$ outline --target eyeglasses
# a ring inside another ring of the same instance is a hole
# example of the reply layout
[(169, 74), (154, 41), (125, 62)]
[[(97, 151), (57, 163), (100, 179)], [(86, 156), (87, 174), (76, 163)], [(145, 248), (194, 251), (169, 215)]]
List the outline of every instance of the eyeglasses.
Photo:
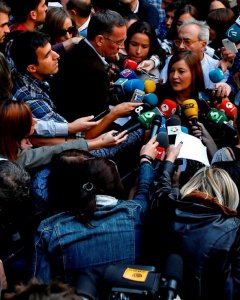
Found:
[(105, 39), (110, 41), (114, 43), (119, 46), (123, 45), (125, 41), (125, 38), (124, 40), (116, 41), (115, 41), (108, 37), (103, 36), (104, 38)]
[(197, 40), (193, 41), (188, 39), (176, 39), (175, 38), (174, 43), (178, 48), (183, 42), (183, 45), (188, 47), (197, 42), (201, 40)]
[(59, 31), (59, 35), (61, 36), (65, 36), (67, 33), (72, 34), (75, 32), (75, 28), (76, 27), (72, 26), (67, 29), (62, 29)]

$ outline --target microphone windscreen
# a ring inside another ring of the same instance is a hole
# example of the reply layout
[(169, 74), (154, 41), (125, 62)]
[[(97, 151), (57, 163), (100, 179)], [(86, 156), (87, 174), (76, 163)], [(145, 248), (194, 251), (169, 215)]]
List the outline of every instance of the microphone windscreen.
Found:
[(216, 124), (220, 125), (220, 126), (225, 122), (223, 121), (228, 121), (227, 117), (224, 112), (221, 111), (217, 109), (213, 108), (208, 112), (207, 117), (207, 118)]
[(167, 119), (166, 120), (166, 127), (171, 126), (180, 126), (181, 124), (181, 120), (179, 116), (177, 115), (172, 115)]
[(237, 107), (231, 102), (230, 101), (230, 100), (226, 98), (221, 101), (222, 102), (218, 104), (217, 103), (216, 108), (219, 110), (224, 112), (229, 119), (234, 120), (237, 114)]
[(173, 279), (180, 283), (182, 282), (183, 274), (183, 260), (181, 256), (177, 254), (171, 253), (166, 259), (165, 266), (163, 272), (163, 276), (168, 279)]
[(129, 80), (132, 79), (137, 79), (137, 74), (133, 71), (130, 69), (125, 69), (119, 73), (120, 78), (124, 78)]
[(214, 83), (217, 83), (224, 79), (224, 74), (222, 70), (223, 69), (217, 68), (209, 72), (209, 76), (210, 80)]
[(196, 101), (197, 100), (191, 99), (187, 99), (189, 100), (184, 100), (182, 103), (182, 108), (184, 113), (187, 118), (192, 119), (197, 119), (198, 117), (198, 105)]
[(136, 62), (130, 59), (125, 59), (123, 65), (125, 69), (129, 69), (134, 71), (134, 69), (135, 71), (138, 65)]
[(169, 138), (167, 133), (165, 132), (159, 132), (157, 135), (157, 140), (159, 144), (159, 146), (165, 149), (167, 149), (169, 146)]
[(227, 30), (226, 35), (229, 40), (234, 43), (238, 43), (240, 40), (240, 26), (235, 23), (239, 23), (239, 16), (238, 18), (232, 26)]
[(159, 132), (157, 135), (157, 140), (159, 144), (156, 148), (157, 149), (157, 153), (156, 160), (161, 161), (164, 159), (166, 151), (169, 146), (169, 140), (168, 136), (166, 132)]
[(145, 94), (143, 98), (143, 103), (147, 103), (151, 105), (152, 106), (156, 106), (158, 103), (158, 98), (156, 94), (152, 93), (147, 93), (149, 94)]
[(149, 128), (150, 128), (153, 121), (156, 115), (156, 113), (153, 110), (145, 112), (140, 115), (139, 115), (138, 119), (143, 126), (148, 129)]
[(165, 99), (161, 104), (159, 107), (160, 111), (161, 111), (165, 118), (167, 118), (172, 115), (175, 114), (178, 104), (174, 101), (169, 99)]
[(148, 93), (154, 93), (156, 89), (156, 83), (152, 80), (148, 79), (144, 81), (145, 92)]
[(144, 91), (144, 82), (142, 80), (138, 79), (132, 79), (125, 82), (124, 87), (124, 91), (128, 93), (135, 93), (133, 92), (137, 89)]

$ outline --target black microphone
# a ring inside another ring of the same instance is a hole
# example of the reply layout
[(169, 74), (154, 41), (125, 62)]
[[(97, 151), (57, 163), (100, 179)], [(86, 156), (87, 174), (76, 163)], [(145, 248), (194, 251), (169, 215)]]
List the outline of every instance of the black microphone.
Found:
[(166, 300), (171, 300), (175, 299), (177, 295), (177, 291), (182, 281), (183, 273), (183, 260), (181, 256), (177, 254), (171, 254), (167, 257), (165, 267), (163, 273), (162, 281), (164, 282), (162, 289), (161, 299)]
[(160, 162), (164, 159), (166, 151), (169, 146), (169, 138), (166, 132), (159, 132), (157, 135), (157, 140), (159, 144), (156, 148), (158, 152), (158, 153), (155, 160), (155, 168), (158, 168)]
[(166, 121), (166, 126), (169, 139), (169, 144), (175, 145), (176, 136), (179, 131), (181, 131), (181, 120), (179, 116), (177, 115), (171, 115)]
[(157, 134), (161, 126), (162, 120), (162, 119), (161, 115), (156, 115), (152, 123), (150, 135), (150, 139)]

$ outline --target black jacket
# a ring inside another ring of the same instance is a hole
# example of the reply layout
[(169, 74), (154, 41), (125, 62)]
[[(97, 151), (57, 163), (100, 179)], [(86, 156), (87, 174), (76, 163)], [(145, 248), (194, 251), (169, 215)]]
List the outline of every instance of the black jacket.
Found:
[(52, 87), (53, 98), (55, 102), (58, 112), (68, 120), (69, 122), (81, 117), (89, 115), (96, 115), (104, 111), (108, 107), (109, 95), (109, 84), (110, 84), (104, 64), (101, 59), (94, 50), (82, 39), (72, 50), (68, 52), (60, 62), (59, 71), (53, 80), (51, 87)]
[(181, 299), (208, 300), (218, 299), (227, 300), (240, 299), (240, 220), (236, 212), (218, 204), (216, 199), (210, 197), (206, 194), (198, 192), (192, 193), (180, 200), (178, 189), (171, 189), (171, 177), (175, 166), (170, 162), (166, 161), (163, 165), (163, 172), (159, 179), (159, 185), (155, 197), (153, 208), (156, 229), (154, 233), (158, 232), (158, 242), (160, 246), (157, 257), (159, 261), (169, 252), (174, 252), (180, 254), (183, 258), (184, 265), (183, 274), (183, 282), (180, 295)]

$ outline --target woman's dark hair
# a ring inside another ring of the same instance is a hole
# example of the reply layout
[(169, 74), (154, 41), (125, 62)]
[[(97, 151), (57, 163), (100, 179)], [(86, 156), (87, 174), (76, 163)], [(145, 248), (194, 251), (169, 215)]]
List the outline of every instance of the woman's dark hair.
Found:
[(211, 46), (215, 49), (221, 47), (222, 47), (222, 39), (225, 38), (226, 32), (229, 27), (234, 23), (235, 17), (234, 12), (229, 8), (221, 8), (219, 9), (211, 10), (206, 19), (208, 26), (215, 31), (217, 36), (216, 40), (215, 40), (211, 42)]
[(6, 59), (4, 55), (0, 52), (0, 103), (1, 103), (5, 100), (9, 99), (11, 96), (12, 88), (13, 86), (11, 76), (10, 68)]
[(182, 51), (174, 54), (171, 58), (169, 62), (168, 69), (168, 78), (166, 84), (169, 90), (172, 90), (169, 81), (169, 76), (172, 66), (177, 62), (181, 60), (184, 60), (190, 69), (192, 77), (191, 88), (191, 97), (195, 98), (196, 97), (197, 97), (199, 91), (201, 91), (205, 89), (205, 87), (202, 68), (201, 63), (196, 53), (195, 53), (191, 51)]
[(86, 223), (90, 222), (96, 209), (96, 195), (107, 195), (115, 197), (121, 197), (123, 194), (123, 189), (115, 163), (105, 158), (89, 157), (89, 153), (85, 151), (85, 157), (83, 157), (84, 151), (76, 155), (77, 154), (66, 153), (65, 151), (54, 157), (52, 163), (52, 167), (48, 182), (49, 192), (49, 198), (52, 204), (53, 202), (55, 211), (78, 211), (80, 220), (81, 222)]
[(165, 51), (160, 47), (155, 30), (154, 29), (148, 22), (140, 21), (140, 20), (135, 22), (128, 28), (127, 33), (127, 37), (125, 41), (125, 48), (127, 52), (128, 52), (130, 40), (134, 34), (139, 33), (146, 34), (148, 37), (150, 42), (150, 46), (148, 56), (149, 57), (152, 55), (158, 55), (161, 61), (165, 62), (166, 55)]
[(68, 11), (65, 9), (61, 7), (54, 7), (47, 10), (46, 18), (42, 28), (42, 31), (50, 36), (50, 43), (53, 45), (57, 43), (58, 43), (58, 39), (62, 34), (64, 23), (67, 18), (71, 19), (72, 20), (73, 28), (75, 29), (73, 32), (73, 37), (77, 36), (78, 32), (74, 22), (73, 21)]
[(44, 284), (39, 282), (36, 282), (36, 280), (32, 280), (29, 284), (24, 287), (22, 287), (22, 289), (8, 299), (19, 300), (73, 300), (82, 300), (82, 297), (76, 294), (74, 288), (73, 288), (66, 284), (57, 280), (53, 280), (52, 282), (48, 284)]

